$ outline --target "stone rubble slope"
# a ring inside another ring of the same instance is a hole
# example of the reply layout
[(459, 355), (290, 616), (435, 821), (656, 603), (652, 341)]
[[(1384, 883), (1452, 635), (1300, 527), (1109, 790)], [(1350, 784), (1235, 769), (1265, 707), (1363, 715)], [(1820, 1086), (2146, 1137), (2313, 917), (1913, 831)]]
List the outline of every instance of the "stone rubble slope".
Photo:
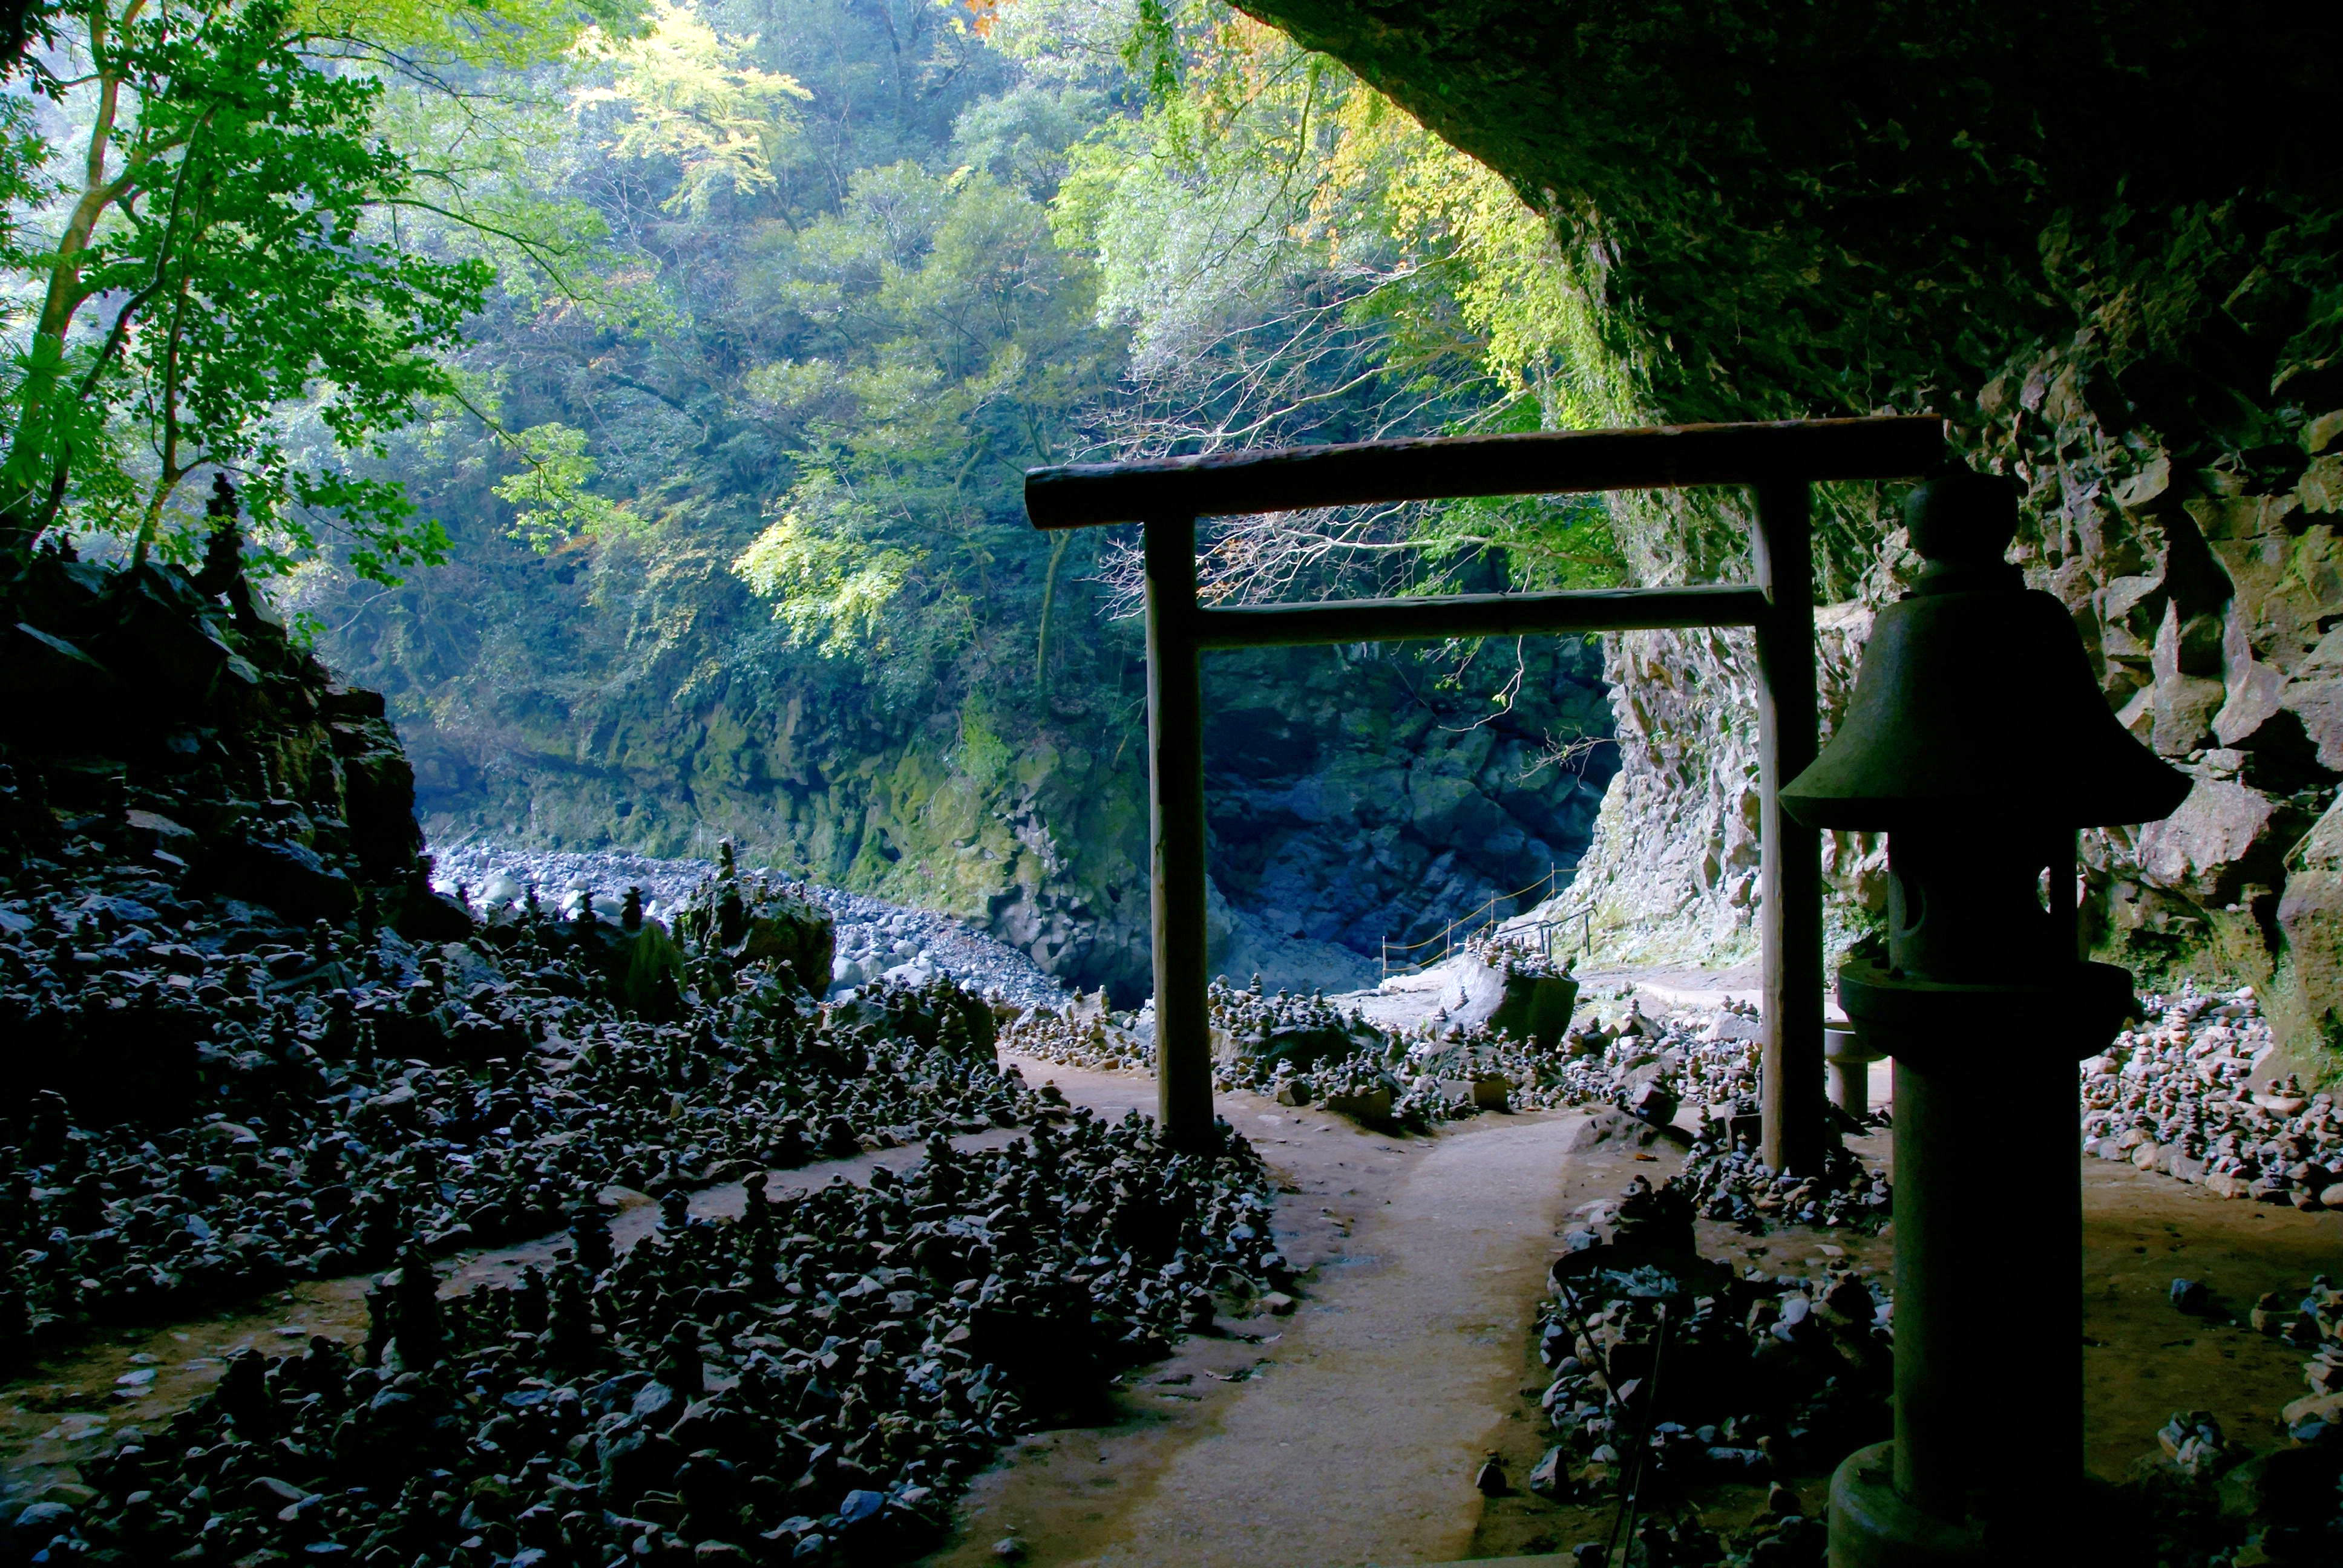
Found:
[(61, 1038), (113, 1062), (120, 1096), (41, 1091), (0, 1121), (0, 1241), (18, 1264), (0, 1284), (0, 1361), (59, 1345), (97, 1323), (150, 1321), (290, 1280), (381, 1266), (412, 1239), (436, 1253), (555, 1230), (610, 1184), (658, 1192), (830, 1156), (1018, 1121), (1039, 1103), (994, 1061), (990, 1005), (938, 980), (918, 990), (881, 986), (851, 1002), (820, 1010), (778, 963), (736, 962), (715, 942), (679, 946), (649, 919), (554, 920), (542, 911), (458, 942), (417, 945), (385, 930), (294, 931), (148, 891), (155, 903), (82, 891), (78, 882), (35, 868), (16, 878), (0, 909), (21, 925), (0, 933), (0, 1002), (25, 1033)]
[[(367, 1348), (237, 1361), (219, 1389), (150, 1439), (130, 1432), (65, 1496), (0, 1515), (0, 1560), (265, 1561), (349, 1554), (372, 1563), (604, 1563), (627, 1553), (658, 1560), (865, 1563), (920, 1549), (958, 1486), (1009, 1435), (1084, 1405), (1116, 1366), (1161, 1354), (1171, 1337), (1292, 1280), (1269, 1237), (1267, 1181), (1241, 1140), (1212, 1158), (1172, 1155), (1141, 1120), (1103, 1127), (1026, 1086), (994, 1056), (995, 1003), (938, 977), (915, 989), (881, 980), (819, 1005), (799, 977), (828, 989), (830, 920), (798, 891), (722, 863), (660, 920), (633, 894), (611, 915), (579, 899), (565, 919), (524, 897), (461, 941), (413, 941), (366, 920), (295, 930), (262, 907), (193, 900), (161, 880), (126, 891), (101, 849), (70, 840), (6, 882), (0, 992), (25, 1028), (51, 1029), (155, 1088), (145, 1099), (45, 1091), (0, 1124), (0, 1243), (18, 1263), (0, 1284), (0, 1355), (21, 1361), (106, 1324), (158, 1320), (300, 1277), (383, 1268)], [(747, 1174), (920, 1140), (930, 1153), (912, 1177), (756, 1204), (741, 1227), (688, 1224), (689, 1192)], [(440, 1302), (430, 1258), (568, 1224), (573, 1242), (552, 1274)], [(615, 1257), (606, 1219), (612, 1185), (659, 1194), (667, 1211), (663, 1240)], [(952, 1135), (1026, 1123), (1035, 1131), (1002, 1151), (954, 1154)]]
[(1182, 1331), (1212, 1321), (1215, 1291), (1260, 1289), (1271, 1183), (1242, 1139), (1210, 1155), (1172, 1155), (1137, 1115), (1112, 1125), (1074, 1110), (1061, 1131), (1045, 1120), (1005, 1149), (960, 1154), (939, 1138), (909, 1172), (769, 1198), (759, 1177), (737, 1221), (692, 1221), (677, 1193), (655, 1234), (617, 1258), (595, 1215), (551, 1271), (444, 1300), (422, 1251), (411, 1250), (368, 1298), (373, 1327), (357, 1354), (320, 1336), (299, 1356), (238, 1355), (214, 1392), (149, 1435), (130, 1434), (85, 1472), (94, 1497), (35, 1504), (15, 1523), (13, 1546), (96, 1562), (350, 1562), (483, 1568), (616, 1563), (865, 1564), (912, 1555), (936, 1540), (958, 1489), (1009, 1440), (1041, 1424), (1087, 1417), (1116, 1368), (1160, 1358)]

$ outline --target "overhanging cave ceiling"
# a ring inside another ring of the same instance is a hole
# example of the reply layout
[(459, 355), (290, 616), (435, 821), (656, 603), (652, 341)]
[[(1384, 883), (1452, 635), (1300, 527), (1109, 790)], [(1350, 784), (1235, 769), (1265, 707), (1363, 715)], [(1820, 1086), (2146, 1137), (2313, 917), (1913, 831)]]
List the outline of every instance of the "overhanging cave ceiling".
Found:
[[(1244, 10), (1346, 64), (1563, 223), (1604, 275), (1608, 304), (1634, 316), (1641, 341), (1660, 350), (1651, 391), (1674, 417), (1923, 405), (1947, 384), (1966, 390), (2019, 338), (2058, 325), (2059, 306), (2039, 281), (2046, 235), (2065, 214), (2102, 214), (2118, 198), (2139, 208), (2276, 193), (2333, 207), (2339, 176), (2328, 124), (2343, 41), (2338, 7), (2133, 0), (2046, 6), (2034, 0), (1976, 3), (1655, 4), (1646, 0), (1240, 0)], [(1804, 333), (1811, 351), (1735, 347), (1761, 321), (1782, 321)]]

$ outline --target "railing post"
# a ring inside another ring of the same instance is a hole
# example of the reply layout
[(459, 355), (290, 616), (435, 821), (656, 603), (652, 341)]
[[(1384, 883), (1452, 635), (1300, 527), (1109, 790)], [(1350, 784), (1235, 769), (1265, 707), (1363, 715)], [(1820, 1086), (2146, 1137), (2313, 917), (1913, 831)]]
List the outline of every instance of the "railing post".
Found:
[(1152, 517), (1143, 523), (1151, 845), (1151, 888), (1160, 1131), (1174, 1146), (1194, 1149), (1212, 1142), (1214, 1120), (1207, 988), (1207, 881), (1200, 657), (1194, 636), (1198, 611), (1193, 518)]
[(1763, 1037), (1762, 1159), (1775, 1170), (1811, 1174), (1819, 1171), (1827, 1140), (1823, 1028), (1823, 935), (1818, 833), (1794, 822), (1782, 811), (1778, 792), (1815, 759), (1818, 744), (1812, 575), (1811, 494), (1806, 483), (1775, 483), (1757, 486), (1753, 551), (1755, 580), (1771, 600), (1769, 612), (1755, 627), (1761, 765)]

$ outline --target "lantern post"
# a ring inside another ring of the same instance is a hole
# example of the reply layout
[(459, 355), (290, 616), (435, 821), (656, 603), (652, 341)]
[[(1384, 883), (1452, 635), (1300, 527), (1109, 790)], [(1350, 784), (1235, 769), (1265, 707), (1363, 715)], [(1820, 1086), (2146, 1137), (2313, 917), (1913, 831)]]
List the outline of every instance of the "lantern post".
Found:
[[(1829, 1559), (1832, 1568), (2070, 1560), (2052, 1554), (2082, 1476), (2080, 1183), (2076, 1146), (2078, 1060), (2105, 1048), (2133, 1006), (2128, 971), (2080, 960), (2072, 891), (2075, 829), (2157, 819), (2177, 807), (2189, 782), (2121, 729), (2105, 706), (2067, 612), (2002, 558), (2016, 529), (2015, 496), (2005, 482), (1954, 467), (1931, 475), (1906, 501), (1906, 528), (1926, 564), (1911, 591), (1879, 614), (1844, 720), (1815, 762), (1783, 790), (1783, 809), (1808, 828), (1886, 832), (1890, 880), (1886, 959), (1850, 959), (1838, 971), (1839, 1001), (1865, 1042), (1895, 1061), (1895, 1440), (1850, 1455), (1833, 1478)], [(1988, 1330), (2014, 1278), (2039, 1288), (2023, 1331)]]

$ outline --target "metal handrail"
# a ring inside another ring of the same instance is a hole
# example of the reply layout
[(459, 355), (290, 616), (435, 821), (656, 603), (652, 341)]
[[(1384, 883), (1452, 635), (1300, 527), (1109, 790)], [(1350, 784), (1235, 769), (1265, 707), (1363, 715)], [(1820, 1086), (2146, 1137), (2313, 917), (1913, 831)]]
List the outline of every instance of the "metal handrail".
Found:
[[(1446, 960), (1454, 950), (1460, 927), (1467, 939), (1488, 927), (1516, 916), (1496, 916), (1491, 913), (1498, 904), (1517, 900), (1544, 886), (1546, 900), (1554, 896), (1554, 880), (1563, 868), (1551, 865), (1545, 877), (1513, 892), (1494, 895), (1469, 914), (1449, 920), (1440, 933), (1413, 943), (1394, 943), (1385, 938), (1381, 944), (1381, 973), (1387, 980), (1394, 971), (1393, 954), (1405, 954), (1438, 942), (1443, 945), (1438, 954), (1427, 959), (1403, 960), (1395, 972), (1419, 972)], [(1551, 930), (1576, 919), (1584, 921), (1584, 951), (1591, 950), (1591, 915), (1594, 907), (1591, 904), (1584, 909), (1537, 925), (1547, 959), (1552, 960)]]

